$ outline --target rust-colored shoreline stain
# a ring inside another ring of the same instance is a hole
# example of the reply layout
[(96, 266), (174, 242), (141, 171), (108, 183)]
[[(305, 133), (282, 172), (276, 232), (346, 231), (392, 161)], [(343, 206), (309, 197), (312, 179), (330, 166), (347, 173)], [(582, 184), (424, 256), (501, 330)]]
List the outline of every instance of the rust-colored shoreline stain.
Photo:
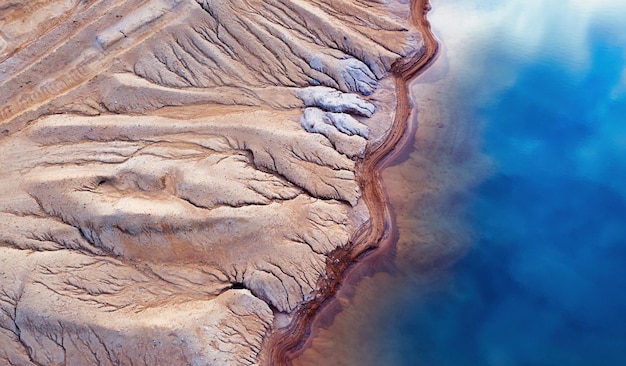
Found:
[(406, 132), (412, 109), (410, 98), (409, 85), (411, 81), (425, 70), (435, 60), (438, 53), (439, 45), (431, 31), (427, 16), (430, 7), (429, 0), (412, 0), (410, 21), (423, 35), (425, 44), (422, 51), (405, 59), (398, 60), (392, 67), (393, 78), (396, 86), (397, 106), (393, 123), (388, 136), (382, 144), (367, 152), (366, 158), (357, 167), (359, 182), (363, 192), (363, 197), (370, 211), (370, 220), (357, 231), (347, 249), (337, 249), (327, 263), (327, 278), (319, 288), (319, 296), (297, 312), (289, 327), (274, 331), (264, 343), (265, 354), (261, 353), (261, 359), (268, 358), (272, 364), (282, 364), (291, 365), (310, 345), (311, 327), (314, 321), (318, 324), (330, 323), (339, 310), (336, 306), (332, 306), (330, 301), (341, 285), (345, 276), (352, 266), (356, 266), (363, 274), (367, 269), (358, 268), (358, 262), (374, 250), (378, 256), (397, 239), (397, 234), (394, 230), (394, 225), (381, 177), (381, 173), (389, 164), (404, 152), (403, 147), (412, 140)]

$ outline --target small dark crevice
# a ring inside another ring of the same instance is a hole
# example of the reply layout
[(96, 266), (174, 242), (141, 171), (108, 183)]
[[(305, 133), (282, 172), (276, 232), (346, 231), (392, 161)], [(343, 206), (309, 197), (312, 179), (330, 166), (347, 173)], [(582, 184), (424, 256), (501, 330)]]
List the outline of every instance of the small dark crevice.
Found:
[(246, 289), (246, 288), (243, 283), (239, 282), (236, 282), (232, 284), (231, 289)]

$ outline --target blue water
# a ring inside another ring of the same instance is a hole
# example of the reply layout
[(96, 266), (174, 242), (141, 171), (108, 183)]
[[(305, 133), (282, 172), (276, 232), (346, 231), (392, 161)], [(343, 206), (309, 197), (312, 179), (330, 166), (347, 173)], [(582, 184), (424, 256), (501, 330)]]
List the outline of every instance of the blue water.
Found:
[[(432, 1), (436, 11), (438, 4), (459, 4), (459, 13), (468, 8), (485, 12), (485, 22), (502, 22), (492, 28), (504, 31), (484, 37), (471, 37), (472, 30), (466, 30), (475, 50), (480, 49), (482, 61), (466, 71), (480, 75), (480, 80), (459, 78), (456, 85), (463, 94), (449, 101), (449, 108), (458, 108), (454, 103), (462, 103), (466, 119), (482, 132), (481, 152), (491, 157), (495, 168), (467, 197), (467, 222), (473, 234), (469, 252), (449, 270), (450, 278), (446, 285), (426, 296), (417, 291), (394, 310), (401, 322), (393, 322), (380, 334), (394, 338), (395, 363), (407, 365), (626, 365), (626, 37), (626, 5), (617, 1), (598, 1), (596, 9), (581, 6), (582, 1), (552, 0), (486, 2), (474, 0)], [(546, 10), (527, 29), (541, 28), (536, 43), (523, 42), (524, 35), (503, 29), (521, 26), (497, 17), (495, 9), (507, 7), (507, 3), (515, 3), (522, 19), (525, 11)], [(432, 19), (434, 28), (454, 27), (455, 22), (438, 23), (434, 12)], [(505, 74), (511, 81), (501, 82)]]

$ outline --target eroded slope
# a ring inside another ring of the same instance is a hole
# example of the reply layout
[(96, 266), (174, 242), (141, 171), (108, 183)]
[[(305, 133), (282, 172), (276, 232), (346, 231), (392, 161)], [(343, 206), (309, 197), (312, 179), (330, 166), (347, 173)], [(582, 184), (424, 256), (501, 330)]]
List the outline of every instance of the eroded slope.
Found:
[(407, 26), (408, 6), (405, 2), (300, 0), (288, 1), (206, 1), (176, 0), (130, 1), (111, 0), (27, 2), (14, 0), (0, 6), (0, 128), (0, 157), (3, 169), (0, 186), (0, 361), (11, 364), (192, 364), (196, 365), (255, 364), (264, 338), (298, 308), (315, 297), (318, 282), (325, 277), (329, 253), (350, 245), (350, 237), (367, 219), (367, 202), (362, 201), (358, 167), (370, 147), (383, 141), (395, 113), (395, 83), (387, 76), (394, 61), (421, 51), (421, 35)]

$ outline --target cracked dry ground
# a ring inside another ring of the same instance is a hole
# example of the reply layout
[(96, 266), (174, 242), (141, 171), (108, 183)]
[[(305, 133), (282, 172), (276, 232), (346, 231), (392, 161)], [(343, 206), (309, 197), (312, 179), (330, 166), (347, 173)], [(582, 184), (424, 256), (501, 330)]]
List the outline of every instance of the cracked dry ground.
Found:
[(315, 297), (318, 282), (324, 278), (329, 253), (349, 245), (352, 234), (368, 220), (368, 208), (360, 194), (358, 168), (370, 149), (383, 141), (394, 117), (395, 83), (389, 72), (394, 62), (422, 50), (421, 34), (408, 26), (408, 1), (347, 0), (233, 1), (156, 0), (146, 1), (92, 0), (41, 1), (7, 0), (0, 5), (0, 365), (231, 365), (264, 363), (258, 354), (271, 330), (288, 325), (294, 311)]

